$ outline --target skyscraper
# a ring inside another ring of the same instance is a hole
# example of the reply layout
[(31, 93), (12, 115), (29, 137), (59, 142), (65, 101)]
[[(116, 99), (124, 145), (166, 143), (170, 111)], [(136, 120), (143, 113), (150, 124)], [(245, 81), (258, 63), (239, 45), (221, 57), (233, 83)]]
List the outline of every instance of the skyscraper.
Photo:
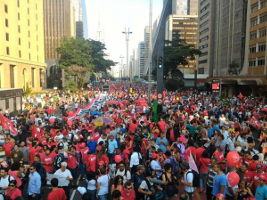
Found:
[(197, 15), (198, 13), (198, 1), (200, 0), (171, 0), (173, 1), (172, 6), (172, 14), (181, 15)]
[(84, 38), (83, 25), (83, 18), (82, 5), (81, 0), (71, 0), (71, 1), (73, 4), (75, 10), (75, 14), (76, 28), (76, 37), (79, 38), (83, 39)]
[(145, 59), (144, 61), (146, 66), (150, 65), (149, 64), (149, 50), (150, 30), (149, 26), (146, 26), (144, 30), (144, 59)]
[(82, 16), (83, 20), (83, 30), (84, 34), (83, 34), (85, 39), (88, 39), (89, 38), (88, 27), (87, 13), (87, 9), (86, 0), (81, 0), (82, 6), (82, 10), (83, 18)]
[(137, 74), (139, 77), (145, 75), (145, 42), (140, 42), (138, 45), (137, 60), (137, 64), (136, 64), (138, 71), (137, 69)]
[(1, 32), (0, 42), (1, 40), (0, 57), (0, 88), (21, 88), (26, 89), (27, 84), (35, 91), (39, 91), (43, 88), (46, 88), (46, 65), (44, 61), (44, 42), (43, 9), (43, 1), (41, 0), (32, 1), (28, 0), (18, 0), (14, 1), (6, 0), (2, 0), (0, 3), (2, 23), (0, 23)]

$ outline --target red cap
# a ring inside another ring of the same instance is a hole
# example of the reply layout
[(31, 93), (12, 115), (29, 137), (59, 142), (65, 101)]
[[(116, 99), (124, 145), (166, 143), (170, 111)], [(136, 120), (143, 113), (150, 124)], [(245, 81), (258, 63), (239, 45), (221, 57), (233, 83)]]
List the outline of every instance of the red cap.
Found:
[(81, 149), (82, 148), (86, 146), (86, 144), (84, 142), (80, 144)]
[(267, 177), (266, 179), (266, 176), (263, 174), (259, 176), (260, 179), (266, 181)]
[(219, 193), (216, 195), (216, 199), (219, 198), (225, 198), (225, 196), (223, 194)]
[(79, 139), (83, 139), (85, 138), (81, 135), (80, 134)]
[(92, 137), (91, 135), (90, 140), (94, 140), (95, 139), (93, 135)]
[(99, 164), (100, 165), (105, 165), (104, 161), (100, 161)]
[(158, 155), (156, 153), (152, 153), (152, 154), (151, 158), (154, 159), (156, 159)]
[(178, 140), (178, 142), (183, 142), (183, 138), (181, 137), (179, 137)]

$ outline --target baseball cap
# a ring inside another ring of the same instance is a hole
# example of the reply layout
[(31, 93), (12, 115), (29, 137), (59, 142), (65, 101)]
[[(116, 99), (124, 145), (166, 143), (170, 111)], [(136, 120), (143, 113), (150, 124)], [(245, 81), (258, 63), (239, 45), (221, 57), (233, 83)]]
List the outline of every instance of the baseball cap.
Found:
[(219, 193), (216, 195), (216, 199), (219, 198), (225, 198), (225, 196), (223, 194)]
[(262, 174), (262, 175), (259, 176), (260, 179), (266, 181), (267, 180), (266, 176)]
[(80, 148), (81, 146), (82, 148), (86, 146), (84, 142), (80, 144)]
[(158, 158), (157, 157), (157, 154), (156, 153), (152, 153), (152, 154), (151, 158), (154, 159)]
[(184, 168), (189, 169), (190, 168), (189, 163), (184, 161), (185, 162), (183, 162), (179, 165)]
[(83, 139), (85, 138), (81, 135), (80, 134), (79, 139)]
[(261, 164), (257, 164), (256, 167), (256, 169), (262, 169), (262, 165)]
[(80, 194), (82, 195), (86, 193), (86, 188), (84, 187), (78, 187), (77, 189)]

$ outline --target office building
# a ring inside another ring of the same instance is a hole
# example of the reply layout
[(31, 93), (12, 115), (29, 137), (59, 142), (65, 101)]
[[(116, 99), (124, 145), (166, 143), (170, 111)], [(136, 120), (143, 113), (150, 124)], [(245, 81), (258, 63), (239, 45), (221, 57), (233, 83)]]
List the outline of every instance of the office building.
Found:
[(84, 38), (83, 21), (76, 21), (76, 37), (82, 39)]
[[(43, 6), (44, 4), (44, 16), (43, 14), (44, 22), (44, 34), (45, 56), (45, 60), (47, 64), (47, 73), (50, 77), (50, 68), (54, 65), (58, 65), (59, 56), (54, 50), (55, 47), (60, 47), (60, 39), (67, 38), (76, 37), (76, 27), (75, 14), (75, 10), (71, 1), (72, 0), (52, 0), (48, 1), (44, 1)], [(62, 80), (62, 84), (64, 88), (64, 80)], [(61, 77), (64, 79), (64, 76)]]
[(83, 30), (84, 34), (83, 35), (85, 39), (88, 39), (89, 37), (88, 28), (87, 13), (88, 8), (87, 7), (86, 0), (81, 0), (82, 6), (83, 22)]
[(150, 35), (150, 27), (148, 26), (146, 26), (144, 30), (144, 40), (145, 46), (144, 53), (145, 65), (148, 66), (149, 66), (149, 51)]
[(198, 1), (200, 0), (172, 0), (172, 14), (177, 15), (197, 15), (198, 13)]
[(136, 70), (137, 68), (136, 72), (137, 71), (136, 75), (140, 78), (140, 76), (144, 76), (145, 74), (145, 42), (140, 42), (138, 45), (137, 57)]
[(33, 1), (27, 0), (2, 0), (0, 3), (2, 18), (0, 25), (1, 30), (0, 37), (1, 42), (0, 55), (0, 88), (21, 88), (25, 89), (27, 84), (31, 87), (33, 91), (39, 91), (46, 87), (46, 66), (44, 56), (44, 40), (43, 17), (43, 0), (37, 0)]
[(79, 38), (83, 39), (84, 38), (83, 25), (83, 17), (82, 4), (81, 0), (71, 0), (71, 1), (73, 5), (75, 10), (75, 14), (76, 28), (76, 37)]

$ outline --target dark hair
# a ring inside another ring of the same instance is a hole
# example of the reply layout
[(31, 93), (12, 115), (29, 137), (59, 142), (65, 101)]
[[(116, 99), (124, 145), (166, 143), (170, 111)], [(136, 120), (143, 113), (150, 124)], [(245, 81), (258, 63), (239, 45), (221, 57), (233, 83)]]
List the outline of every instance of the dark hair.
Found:
[(123, 177), (119, 175), (117, 175), (114, 180), (114, 185), (116, 189), (119, 183), (120, 178), (122, 181), (121, 185), (122, 183), (123, 185)]
[(242, 165), (246, 167), (247, 169), (248, 167), (247, 163), (243, 162)]
[(125, 181), (124, 187), (125, 189), (130, 186), (131, 186), (131, 183), (127, 181), (126, 183)]
[(211, 158), (209, 156), (209, 152), (206, 150), (204, 150), (202, 154), (202, 158)]
[(1, 168), (0, 170), (4, 170), (7, 174), (8, 170), (7, 168), (6, 168)]
[(20, 162), (15, 162), (11, 165), (10, 170), (13, 171), (18, 171), (20, 167)]
[(103, 175), (107, 174), (106, 173), (106, 167), (105, 169), (104, 167), (100, 169), (100, 173)]
[(259, 156), (258, 155), (254, 155), (253, 158), (254, 162), (256, 160), (259, 160)]
[(40, 156), (38, 155), (33, 156), (37, 158), (40, 160)]
[(17, 181), (15, 180), (10, 180), (9, 184), (12, 183), (15, 185), (16, 188)]
[(121, 197), (121, 192), (118, 190), (114, 190), (112, 193), (112, 198), (116, 198), (114, 199), (119, 198)]
[(58, 187), (58, 179), (57, 178), (53, 178), (51, 181), (51, 186), (54, 187)]
[(165, 153), (166, 157), (170, 157), (171, 156), (171, 152), (170, 151), (166, 151)]
[(165, 172), (169, 170), (171, 168), (172, 170), (172, 165), (170, 163), (166, 163), (164, 166), (164, 168)]
[(93, 172), (91, 171), (89, 172), (88, 172), (86, 176), (88, 181), (93, 180), (95, 177)]

